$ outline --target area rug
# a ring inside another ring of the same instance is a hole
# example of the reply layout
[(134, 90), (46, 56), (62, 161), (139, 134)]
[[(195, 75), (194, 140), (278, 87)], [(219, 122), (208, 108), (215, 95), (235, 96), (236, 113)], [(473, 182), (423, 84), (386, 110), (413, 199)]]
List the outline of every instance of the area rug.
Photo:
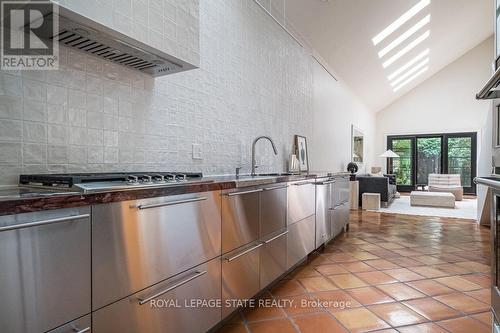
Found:
[(446, 217), (470, 219), (477, 220), (477, 199), (465, 199), (461, 201), (456, 201), (455, 208), (443, 208), (433, 207), (411, 206), (410, 203), (410, 196), (402, 196), (393, 201), (388, 208), (380, 208), (380, 212), (388, 213), (412, 215), (431, 216)]

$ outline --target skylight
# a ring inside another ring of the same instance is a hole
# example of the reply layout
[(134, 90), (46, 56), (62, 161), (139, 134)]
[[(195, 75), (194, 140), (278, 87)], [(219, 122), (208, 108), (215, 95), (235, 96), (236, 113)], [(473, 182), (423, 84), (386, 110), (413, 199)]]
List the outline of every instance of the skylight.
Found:
[(426, 49), (408, 62), (389, 75), (388, 78), (390, 80), (394, 79), (395, 77), (403, 72), (414, 64), (428, 55), (429, 55), (430, 51), (429, 49)]
[(431, 0), (421, 0), (414, 6), (397, 19), (378, 34), (372, 38), (372, 41), (375, 46), (378, 44), (409, 20), (423, 9), (430, 4)]
[(430, 22), (430, 14), (429, 14), (397, 38), (395, 39), (378, 53), (379, 58), (381, 58), (407, 39), (419, 30)]
[(422, 74), (428, 70), (428, 66), (425, 67), (413, 75), (405, 81), (398, 86), (393, 89), (394, 92), (396, 92), (415, 79)]
[(429, 63), (429, 58), (426, 58), (415, 66), (402, 75), (398, 77), (398, 78), (391, 82), (391, 86), (393, 87), (397, 85), (414, 73), (418, 70), (423, 67)]
[(430, 37), (430, 24), (431, 18), (430, 9), (426, 9), (426, 13), (421, 11), (430, 5), (431, 0), (414, 0), (416, 3), (409, 9), (372, 39), (373, 44), (376, 46), (381, 43), (378, 47), (378, 56), (381, 60), (383, 68), (391, 71), (387, 77), (388, 81), (394, 92), (398, 91), (429, 69), (430, 59), (430, 49), (422, 43)]
[(430, 36), (430, 30), (428, 30), (425, 32), (406, 46), (391, 57), (386, 61), (383, 63), (383, 67), (386, 68), (392, 64), (401, 57), (407, 53), (426, 39)]

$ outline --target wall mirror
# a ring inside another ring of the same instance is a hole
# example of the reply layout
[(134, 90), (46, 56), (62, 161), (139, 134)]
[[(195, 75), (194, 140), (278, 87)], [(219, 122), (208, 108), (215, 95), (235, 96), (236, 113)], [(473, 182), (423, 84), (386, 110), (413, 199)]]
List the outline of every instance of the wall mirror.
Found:
[(364, 159), (364, 133), (353, 125), (351, 127), (351, 151), (352, 161), (358, 163), (363, 163)]

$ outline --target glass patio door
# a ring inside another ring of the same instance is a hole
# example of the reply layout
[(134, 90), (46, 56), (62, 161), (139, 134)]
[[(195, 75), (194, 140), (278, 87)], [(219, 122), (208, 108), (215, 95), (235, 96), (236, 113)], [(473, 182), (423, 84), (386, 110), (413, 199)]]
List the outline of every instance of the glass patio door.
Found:
[(416, 137), (417, 143), (416, 161), (417, 167), (417, 175), (416, 186), (424, 186), (428, 185), (428, 175), (434, 173), (440, 174), (442, 170), (442, 137), (438, 136), (438, 137)]
[(414, 177), (415, 171), (414, 162), (415, 142), (415, 138), (411, 137), (402, 137), (389, 138), (388, 147), (397, 154), (400, 158), (393, 158), (388, 160), (388, 168), (389, 172), (395, 174), (396, 178), (398, 191), (412, 191), (415, 187)]
[(395, 174), (397, 179), (398, 191), (408, 192), (415, 190), (418, 184), (424, 186), (428, 185), (428, 175), (432, 173), (445, 174), (461, 174), (461, 182), (465, 193), (476, 194), (476, 187), (473, 180), (476, 175), (476, 148), (477, 133), (457, 133), (447, 134), (408, 135), (398, 136), (389, 136), (387, 142), (387, 147), (400, 156), (399, 158), (388, 159), (388, 167), (389, 173)]
[(446, 151), (445, 167), (448, 174), (461, 174), (461, 182), (465, 193), (469, 193), (476, 194), (476, 186), (473, 181), (476, 174), (476, 134), (467, 133), (465, 134), (458, 134), (446, 135), (445, 139), (446, 141), (445, 147)]

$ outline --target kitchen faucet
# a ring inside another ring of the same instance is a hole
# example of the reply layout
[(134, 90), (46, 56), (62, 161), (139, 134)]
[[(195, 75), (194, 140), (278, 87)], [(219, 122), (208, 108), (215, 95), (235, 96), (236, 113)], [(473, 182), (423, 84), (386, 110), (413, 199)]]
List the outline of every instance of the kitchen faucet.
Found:
[(270, 137), (266, 136), (259, 136), (253, 141), (252, 148), (252, 167), (251, 176), (256, 176), (256, 168), (255, 149), (256, 143), (261, 139), (268, 139), (271, 144), (274, 151), (274, 154), (277, 155), (278, 153), (275, 145), (273, 141)]

